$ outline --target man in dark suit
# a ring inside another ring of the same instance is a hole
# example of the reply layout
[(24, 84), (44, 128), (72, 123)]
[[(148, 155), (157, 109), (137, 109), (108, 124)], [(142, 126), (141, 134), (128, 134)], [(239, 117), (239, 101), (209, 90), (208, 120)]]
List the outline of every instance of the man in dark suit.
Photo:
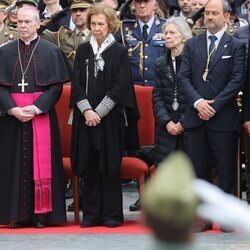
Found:
[(206, 180), (211, 181), (211, 168), (215, 167), (218, 174), (220, 188), (227, 193), (233, 193), (235, 188), (237, 159), (238, 133), (240, 125), (239, 113), (236, 100), (238, 93), (242, 88), (244, 82), (245, 68), (245, 44), (226, 33), (226, 23), (229, 17), (227, 2), (222, 0), (209, 0), (205, 6), (204, 19), (207, 31), (200, 35), (189, 40), (186, 45), (183, 52), (182, 63), (179, 73), (179, 81), (188, 99), (189, 105), (182, 125), (187, 129), (189, 144), (189, 153), (194, 165), (196, 173), (198, 177)]

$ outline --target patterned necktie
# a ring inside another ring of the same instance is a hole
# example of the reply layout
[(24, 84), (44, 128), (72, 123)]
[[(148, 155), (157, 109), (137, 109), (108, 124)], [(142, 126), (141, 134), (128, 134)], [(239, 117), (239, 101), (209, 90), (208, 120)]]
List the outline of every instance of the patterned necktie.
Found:
[(143, 26), (142, 36), (146, 42), (148, 35), (148, 31), (147, 33), (148, 26), (149, 25), (145, 24)]
[(212, 58), (213, 53), (214, 55), (215, 49), (215, 42), (217, 39), (217, 37), (213, 35), (210, 35), (209, 38), (211, 42), (209, 46), (209, 54)]
[(76, 39), (77, 43), (76, 46), (77, 44), (77, 46), (83, 42), (83, 39), (82, 38), (84, 34), (83, 32), (78, 32), (77, 35), (77, 41)]

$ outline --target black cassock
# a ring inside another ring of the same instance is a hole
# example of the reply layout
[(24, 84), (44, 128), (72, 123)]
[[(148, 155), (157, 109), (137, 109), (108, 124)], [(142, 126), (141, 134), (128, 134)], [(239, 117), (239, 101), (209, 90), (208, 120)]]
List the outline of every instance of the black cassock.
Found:
[[(120, 171), (121, 160), (125, 144), (125, 130), (126, 121), (124, 115), (125, 110), (127, 114), (128, 125), (135, 124), (138, 117), (133, 86), (130, 76), (128, 54), (126, 49), (121, 45), (115, 42), (102, 53), (102, 57), (105, 62), (104, 71), (99, 70), (96, 79), (94, 75), (94, 54), (91, 46), (88, 42), (79, 46), (77, 52), (75, 60), (72, 85), (71, 106), (74, 107), (74, 115), (72, 127), (72, 153), (71, 157), (73, 169), (76, 174), (84, 178), (83, 195), (83, 220), (88, 221), (94, 224), (98, 224), (110, 220), (123, 221), (121, 196)], [(82, 100), (87, 99), (94, 110), (106, 95), (117, 103), (115, 106), (101, 121), (96, 127), (90, 127), (86, 126), (84, 117), (76, 106), (76, 103)], [(88, 87), (86, 85), (88, 79)]]
[[(2, 201), (0, 207), (0, 223), (4, 224), (14, 221), (32, 221), (37, 219), (38, 215), (34, 213), (34, 191), (33, 168), (33, 144), (32, 121), (24, 123), (21, 122), (13, 116), (7, 113), (10, 109), (16, 106), (11, 96), (12, 93), (21, 93), (21, 87), (17, 85), (21, 82), (22, 76), (18, 53), (18, 42), (17, 40), (0, 48), (0, 111), (1, 113), (0, 122), (0, 196)], [(66, 221), (64, 189), (64, 181), (61, 152), (59, 129), (54, 106), (60, 97), (62, 90), (62, 83), (70, 80), (70, 73), (67, 60), (61, 50), (54, 45), (41, 39), (37, 38), (30, 43), (30, 45), (26, 45), (20, 40), (20, 48), (21, 60), (24, 71), (26, 68), (36, 43), (39, 41), (24, 79), (29, 84), (25, 88), (25, 93), (43, 92), (33, 104), (45, 114), (49, 114), (51, 134), (52, 203), (52, 211), (45, 214), (39, 215), (39, 221), (49, 223), (62, 223)]]

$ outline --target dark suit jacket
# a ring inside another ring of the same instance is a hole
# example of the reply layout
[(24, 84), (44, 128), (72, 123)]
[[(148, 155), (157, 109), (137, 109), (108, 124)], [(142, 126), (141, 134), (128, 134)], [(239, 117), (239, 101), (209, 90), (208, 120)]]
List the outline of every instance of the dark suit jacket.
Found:
[[(244, 43), (226, 33), (222, 37), (217, 49), (213, 56), (206, 82), (202, 77), (206, 66), (207, 56), (207, 46), (206, 31), (204, 33), (187, 41), (186, 45), (183, 52), (182, 62), (178, 77), (181, 86), (189, 102), (183, 122), (184, 127), (189, 128), (194, 128), (200, 126), (205, 122), (211, 129), (218, 131), (235, 131), (239, 129), (240, 125), (239, 113), (236, 100), (238, 93), (243, 87), (245, 75), (245, 59), (246, 47)], [(197, 110), (193, 106), (194, 103), (201, 98), (208, 100), (214, 100), (213, 107), (216, 111), (216, 115), (208, 121), (206, 121), (199, 119)]]

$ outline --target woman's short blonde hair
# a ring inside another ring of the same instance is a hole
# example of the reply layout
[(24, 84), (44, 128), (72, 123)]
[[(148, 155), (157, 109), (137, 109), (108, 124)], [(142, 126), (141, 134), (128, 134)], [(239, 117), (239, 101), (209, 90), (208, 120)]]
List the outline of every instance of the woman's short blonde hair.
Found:
[(103, 14), (106, 16), (106, 20), (108, 24), (109, 30), (109, 32), (113, 34), (117, 32), (119, 28), (120, 22), (115, 11), (111, 6), (104, 3), (97, 3), (93, 5), (88, 9), (88, 11), (86, 23), (88, 29), (91, 30), (91, 17), (94, 15)]

